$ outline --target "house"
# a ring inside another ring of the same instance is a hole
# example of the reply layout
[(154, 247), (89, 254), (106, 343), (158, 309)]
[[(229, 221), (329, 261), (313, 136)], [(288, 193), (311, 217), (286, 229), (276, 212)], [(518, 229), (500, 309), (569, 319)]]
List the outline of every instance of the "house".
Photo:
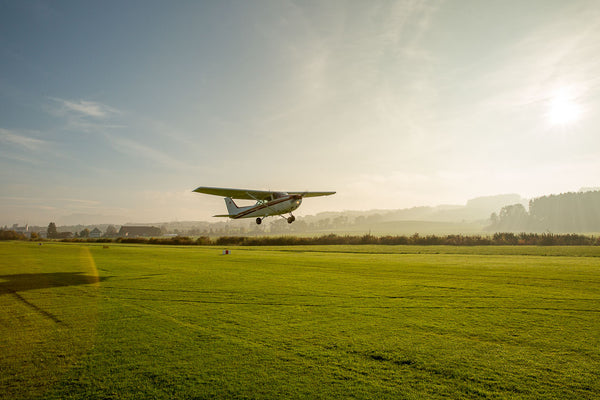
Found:
[(102, 236), (102, 232), (96, 227), (89, 233), (89, 237), (92, 238), (100, 238)]
[(157, 237), (161, 236), (161, 229), (157, 227), (151, 226), (121, 226), (119, 233), (119, 237), (128, 237), (132, 238), (139, 237)]

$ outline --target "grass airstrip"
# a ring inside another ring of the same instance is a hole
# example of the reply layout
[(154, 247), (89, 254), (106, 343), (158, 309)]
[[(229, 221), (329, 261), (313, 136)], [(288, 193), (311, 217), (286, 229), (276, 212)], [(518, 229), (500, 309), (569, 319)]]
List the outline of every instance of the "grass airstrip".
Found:
[(541, 247), (345, 246), (233, 247), (230, 255), (221, 255), (221, 247), (58, 243), (0, 242), (0, 398), (194, 399), (222, 398), (233, 399), (300, 398), (412, 399), (483, 398), (500, 399), (594, 399), (600, 397), (600, 247)]

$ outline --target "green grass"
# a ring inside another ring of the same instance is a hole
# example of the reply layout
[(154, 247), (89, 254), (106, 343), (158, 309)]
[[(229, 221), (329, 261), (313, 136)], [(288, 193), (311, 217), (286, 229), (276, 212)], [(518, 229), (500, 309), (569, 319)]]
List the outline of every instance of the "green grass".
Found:
[(224, 257), (218, 247), (192, 247), (77, 244), (12, 242), (0, 244), (0, 396), (7, 398), (103, 398), (107, 399), (170, 398), (303, 398), (416, 399), (429, 398), (594, 399), (600, 396), (600, 247), (309, 246), (232, 248), (232, 254)]

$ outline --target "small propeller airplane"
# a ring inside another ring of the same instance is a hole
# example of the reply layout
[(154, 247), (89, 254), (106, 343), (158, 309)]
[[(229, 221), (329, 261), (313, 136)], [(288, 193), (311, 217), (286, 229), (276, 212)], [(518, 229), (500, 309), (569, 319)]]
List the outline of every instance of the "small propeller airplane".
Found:
[[(252, 218), (256, 217), (256, 223), (260, 225), (263, 219), (269, 216), (274, 216), (279, 215), (286, 219), (290, 224), (296, 220), (291, 211), (296, 210), (300, 205), (304, 197), (310, 197), (325, 196), (335, 194), (335, 191), (321, 192), (286, 192), (255, 190), (224, 188), (206, 187), (198, 187), (194, 192), (220, 196), (224, 197), (228, 212), (228, 214), (216, 215), (213, 217), (228, 217), (232, 219), (248, 218)], [(255, 206), (240, 207), (236, 205), (233, 199), (237, 199), (256, 200)], [(286, 217), (281, 214), (289, 213), (289, 217)]]

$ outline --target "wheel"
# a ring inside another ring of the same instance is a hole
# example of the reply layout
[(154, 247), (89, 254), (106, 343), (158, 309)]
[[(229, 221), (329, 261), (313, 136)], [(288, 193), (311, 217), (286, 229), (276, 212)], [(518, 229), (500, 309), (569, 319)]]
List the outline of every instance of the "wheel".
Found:
[(260, 218), (256, 218), (256, 224), (260, 225), (262, 223), (262, 219)]
[(293, 221), (294, 223), (295, 217), (292, 216), (287, 218), (287, 221), (290, 225)]

